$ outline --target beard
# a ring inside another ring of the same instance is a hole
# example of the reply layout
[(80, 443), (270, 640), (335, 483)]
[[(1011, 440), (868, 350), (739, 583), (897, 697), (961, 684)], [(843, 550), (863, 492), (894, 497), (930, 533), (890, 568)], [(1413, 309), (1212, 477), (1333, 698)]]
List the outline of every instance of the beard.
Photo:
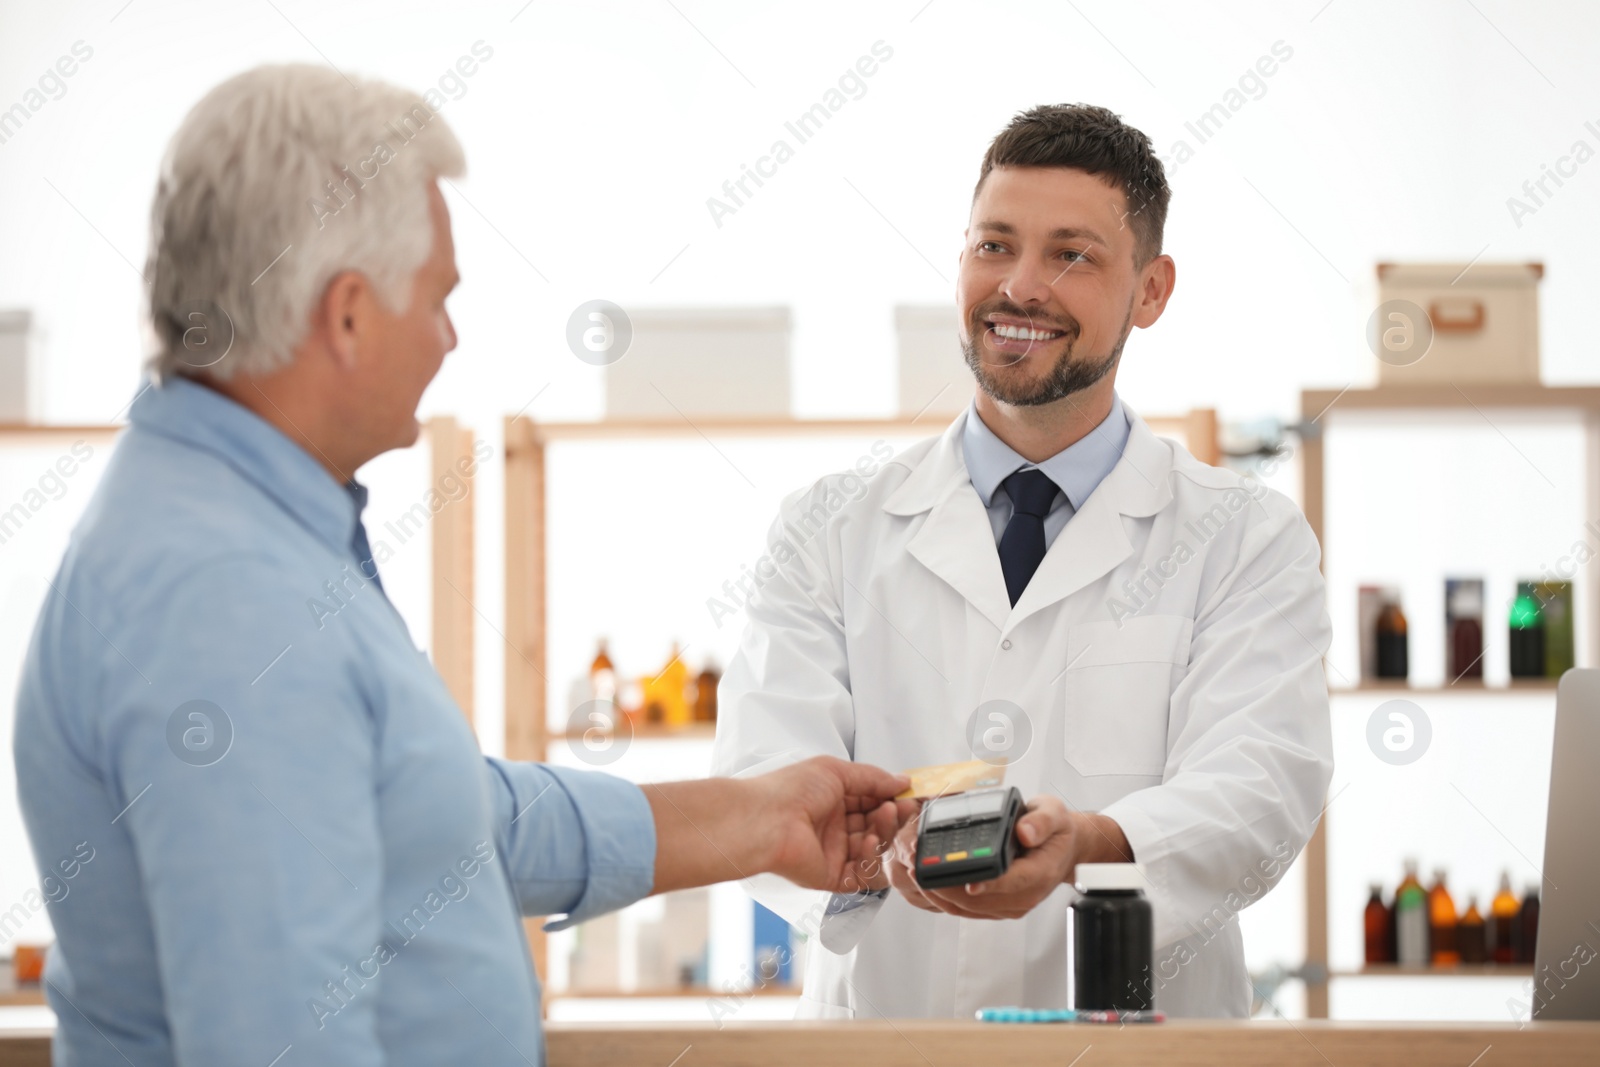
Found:
[[(980, 388), (994, 400), (1015, 406), (1038, 406), (1052, 403), (1092, 387), (1113, 370), (1117, 364), (1130, 331), (1132, 304), (1131, 300), (1118, 341), (1111, 352), (1103, 358), (1075, 358), (1075, 345), (1081, 334), (1078, 322), (1069, 319), (1062, 338), (1042, 343), (1049, 344), (1064, 341), (1064, 350), (1044, 378), (1035, 381), (1005, 382), (991, 372), (992, 364), (984, 359), (981, 339), (987, 329), (983, 315), (977, 315), (969, 326), (968, 339), (962, 343), (964, 357)], [(1023, 316), (1022, 312), (1006, 308), (992, 308), (995, 312)]]

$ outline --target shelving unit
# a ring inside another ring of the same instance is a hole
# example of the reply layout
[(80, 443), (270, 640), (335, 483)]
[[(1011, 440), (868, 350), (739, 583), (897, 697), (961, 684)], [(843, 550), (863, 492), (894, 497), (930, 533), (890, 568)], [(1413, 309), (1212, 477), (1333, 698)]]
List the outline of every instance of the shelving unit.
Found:
[[(1475, 412), (1492, 426), (1488, 413), (1519, 410), (1580, 415), (1584, 429), (1584, 514), (1592, 519), (1600, 515), (1600, 387), (1548, 387), (1537, 385), (1495, 383), (1489, 384), (1386, 386), (1371, 389), (1307, 390), (1301, 394), (1301, 425), (1314, 426), (1349, 411), (1377, 412), (1400, 419), (1417, 412)], [(1307, 1015), (1312, 1018), (1328, 1018), (1330, 980), (1369, 977), (1516, 977), (1532, 975), (1529, 965), (1463, 965), (1451, 968), (1403, 968), (1396, 965), (1367, 966), (1359, 970), (1328, 971), (1329, 939), (1327, 844), (1328, 813), (1324, 811), (1319, 827), (1304, 850), (1306, 931), (1305, 970)], [(1460, 694), (1512, 696), (1547, 693), (1553, 701), (1557, 681), (1551, 679), (1513, 679), (1509, 685), (1486, 685), (1479, 681), (1431, 686), (1368, 682), (1330, 688), (1330, 694), (1371, 693)], [(1322, 548), (1322, 569), (1326, 575), (1330, 548), (1325, 535), (1325, 461), (1320, 427), (1302, 439), (1303, 511)], [(1589, 589), (1587, 642), (1576, 649), (1579, 665), (1600, 664), (1600, 574), (1599, 556), (1589, 559), (1573, 582)], [(1583, 599), (1579, 597), (1574, 610), (1582, 610)]]
[[(506, 507), (505, 636), (511, 650), (505, 660), (505, 749), (508, 759), (545, 761), (551, 744), (568, 736), (548, 729), (547, 662), (547, 517), (548, 513), (547, 450), (552, 444), (636, 439), (642, 442), (664, 439), (771, 437), (803, 439), (824, 435), (904, 437), (937, 436), (948, 424), (948, 417), (931, 415), (918, 418), (806, 420), (801, 419), (695, 418), (539, 423), (523, 416), (505, 420)], [(1156, 433), (1181, 433), (1192, 455), (1211, 465), (1220, 460), (1215, 410), (1195, 409), (1179, 416), (1141, 416)], [(654, 726), (636, 727), (632, 737), (639, 740), (712, 739), (715, 725), (702, 723), (678, 730)], [(524, 920), (530, 946), (541, 980), (547, 976), (547, 941), (538, 918)], [(766, 987), (770, 995), (796, 995), (799, 987)], [(589, 994), (547, 993), (545, 1003), (556, 997)], [(722, 996), (721, 991), (707, 990), (695, 995)]]

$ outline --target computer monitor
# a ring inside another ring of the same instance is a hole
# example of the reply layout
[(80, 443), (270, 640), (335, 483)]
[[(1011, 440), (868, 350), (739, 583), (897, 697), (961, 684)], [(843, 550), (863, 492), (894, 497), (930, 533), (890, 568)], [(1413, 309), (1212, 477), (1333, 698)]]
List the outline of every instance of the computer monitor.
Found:
[(1558, 685), (1541, 901), (1533, 982), (1533, 1016), (1540, 1020), (1600, 1020), (1600, 669), (1572, 669), (1563, 674)]

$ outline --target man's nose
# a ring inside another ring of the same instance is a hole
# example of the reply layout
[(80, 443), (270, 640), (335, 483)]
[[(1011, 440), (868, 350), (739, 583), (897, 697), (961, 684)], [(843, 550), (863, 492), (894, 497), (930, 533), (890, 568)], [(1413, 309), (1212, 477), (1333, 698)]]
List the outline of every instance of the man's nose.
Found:
[(1002, 292), (1014, 302), (1020, 305), (1046, 303), (1051, 292), (1050, 284), (1052, 279), (1045, 266), (1025, 257), (1018, 257), (1002, 282)]

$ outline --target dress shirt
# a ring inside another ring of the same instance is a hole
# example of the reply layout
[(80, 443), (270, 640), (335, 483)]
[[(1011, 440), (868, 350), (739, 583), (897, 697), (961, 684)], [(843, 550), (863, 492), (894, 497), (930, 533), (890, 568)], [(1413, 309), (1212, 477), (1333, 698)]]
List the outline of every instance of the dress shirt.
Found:
[(1129, 421), (1119, 396), (1114, 391), (1112, 407), (1106, 418), (1081, 439), (1038, 464), (1030, 463), (996, 436), (978, 414), (975, 401), (970, 405), (962, 432), (962, 449), (970, 480), (987, 510), (997, 546), (1012, 515), (1013, 506), (1008, 494), (1001, 490), (1002, 481), (1019, 468), (1038, 467), (1061, 489), (1044, 521), (1047, 548), (1123, 455), (1130, 431)]
[[(361, 571), (352, 546), (364, 497), (269, 423), (210, 388), (181, 377), (144, 389), (53, 580), (31, 641), (18, 694), (14, 748), (21, 807), (38, 867), (68, 891), (48, 905), (58, 940), (47, 961), (47, 996), (57, 1016), (55, 1062), (113, 1067), (189, 1064), (326, 1065), (541, 1064), (544, 1059), (538, 984), (519, 916), (566, 914), (563, 926), (631, 903), (652, 889), (656, 841), (650, 808), (640, 788), (608, 775), (484, 757), (466, 719), (378, 584)], [(397, 550), (386, 526), (372, 548), (378, 568)]]

